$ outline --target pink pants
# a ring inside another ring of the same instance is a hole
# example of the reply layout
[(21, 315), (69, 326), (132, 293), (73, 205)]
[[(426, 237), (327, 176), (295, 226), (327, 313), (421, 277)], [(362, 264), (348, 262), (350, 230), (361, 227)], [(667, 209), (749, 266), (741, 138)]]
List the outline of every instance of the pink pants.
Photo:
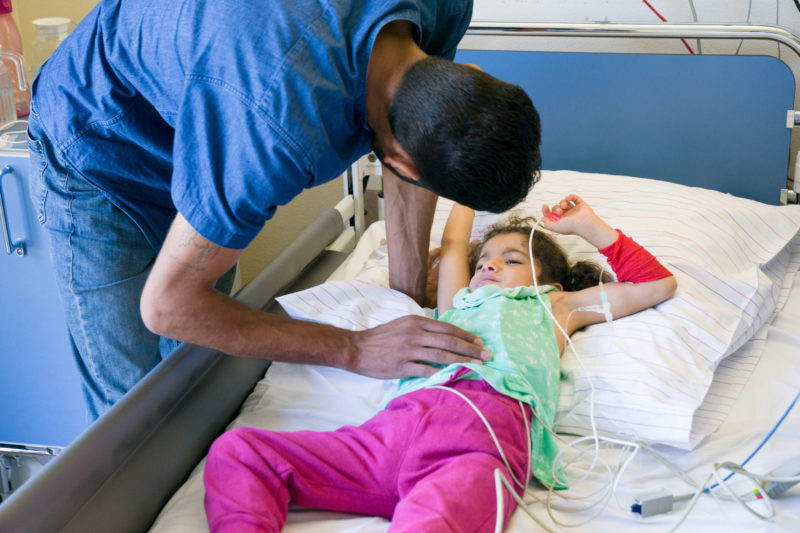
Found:
[[(289, 505), (385, 517), (392, 520), (390, 532), (466, 532), (493, 531), (497, 511), (493, 472), (498, 467), (510, 481), (510, 476), (484, 424), (463, 399), (449, 391), (426, 389), (398, 397), (385, 409), (359, 427), (346, 426), (331, 432), (279, 432), (240, 427), (220, 436), (211, 447), (204, 472), (206, 513), (212, 532), (280, 531), (285, 523)], [(501, 395), (481, 381), (457, 381), (451, 385), (473, 401), (490, 423), (517, 478), (523, 481), (528, 464), (526, 424), (517, 401)], [(504, 488), (504, 524), (517, 504)], [(530, 420), (530, 410), (526, 407), (524, 416)]]

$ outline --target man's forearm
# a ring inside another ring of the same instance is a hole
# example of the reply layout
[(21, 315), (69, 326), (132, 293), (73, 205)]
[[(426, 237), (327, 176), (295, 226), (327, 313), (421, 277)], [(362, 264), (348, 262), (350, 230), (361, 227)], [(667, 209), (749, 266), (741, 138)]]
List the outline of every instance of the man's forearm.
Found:
[(354, 356), (353, 335), (349, 332), (328, 326), (291, 320), (254, 310), (214, 289), (217, 279), (237, 261), (243, 251), (217, 246), (204, 238), (178, 213), (145, 284), (140, 303), (141, 315), (146, 326), (154, 333), (183, 341), (210, 347), (231, 355), (300, 362), (309, 362), (347, 368)]
[(384, 189), (387, 241), (389, 260), (390, 286), (413, 297), (419, 304), (424, 305), (427, 275), (427, 263), (430, 233), (437, 196), (433, 193), (427, 190), (400, 180), (384, 167)]
[(378, 378), (394, 378), (430, 375), (437, 370), (432, 364), (445, 366), (457, 362), (474, 362), (488, 356), (475, 336), (448, 324), (413, 315), (407, 315), (376, 327), (358, 331), (350, 331), (323, 324), (280, 317), (254, 310), (220, 292), (212, 291), (201, 295), (195, 294), (187, 299), (173, 300), (174, 304), (170, 319), (162, 323), (164, 329), (157, 332), (196, 344), (205, 345), (231, 355), (294, 363), (301, 363), (331, 366)]
[(415, 315), (404, 316), (382, 325), (359, 331), (351, 331), (313, 322), (305, 322), (271, 315), (252, 309), (214, 289), (215, 282), (241, 257), (241, 250), (219, 247), (203, 238), (178, 214), (157, 257), (144, 288), (140, 302), (141, 316), (146, 326), (155, 333), (195, 344), (205, 345), (231, 355), (297, 363), (310, 363), (342, 368), (373, 377), (388, 378), (431, 375), (435, 368), (426, 363), (446, 365), (459, 361), (470, 361), (484, 356), (481, 343), (475, 336), (454, 326)]
[(268, 314), (251, 308), (215, 290), (208, 290), (189, 295), (165, 295), (164, 300), (172, 303), (161, 308), (159, 319), (148, 324), (159, 334), (194, 344), (206, 346), (234, 356), (300, 363), (319, 364), (341, 368), (352, 368), (355, 351), (352, 336), (348, 331), (317, 323), (300, 321)]

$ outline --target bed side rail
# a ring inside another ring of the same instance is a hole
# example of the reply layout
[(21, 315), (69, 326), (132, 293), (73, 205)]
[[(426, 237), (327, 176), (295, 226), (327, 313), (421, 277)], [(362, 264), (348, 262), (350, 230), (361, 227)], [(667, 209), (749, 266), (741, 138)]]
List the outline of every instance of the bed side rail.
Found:
[[(269, 366), (268, 361), (231, 357), (204, 347), (183, 345), (157, 367), (106, 414), (91, 426), (37, 475), (0, 505), (0, 531), (142, 531), (148, 529), (162, 507), (206, 453), (210, 444), (236, 414), (242, 402)], [(324, 281), (337, 264), (324, 249), (345, 230), (345, 219), (337, 209), (329, 208), (319, 214), (294, 242), (260, 274), (234, 296), (251, 307), (265, 308), (304, 271), (318, 269), (314, 283)], [(327, 254), (321, 264), (308, 267), (320, 253)]]

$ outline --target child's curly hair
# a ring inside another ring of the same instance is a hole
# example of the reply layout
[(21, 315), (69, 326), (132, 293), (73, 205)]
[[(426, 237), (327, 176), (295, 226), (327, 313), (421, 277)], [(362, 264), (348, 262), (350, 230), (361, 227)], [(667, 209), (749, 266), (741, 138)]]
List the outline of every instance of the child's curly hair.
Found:
[[(560, 283), (566, 291), (576, 291), (596, 285), (601, 281), (606, 282), (612, 281), (612, 277), (596, 263), (589, 261), (579, 261), (570, 265), (567, 255), (551, 236), (543, 231), (536, 231), (533, 235), (533, 254), (539, 265), (537, 272), (537, 282), (543, 284)], [(469, 258), (470, 271), (474, 272), (483, 246), (488, 240), (496, 236), (506, 234), (520, 234), (528, 238), (536, 221), (535, 217), (523, 217), (516, 215), (512, 215), (506, 219), (498, 222), (487, 229), (480, 244), (471, 250)]]

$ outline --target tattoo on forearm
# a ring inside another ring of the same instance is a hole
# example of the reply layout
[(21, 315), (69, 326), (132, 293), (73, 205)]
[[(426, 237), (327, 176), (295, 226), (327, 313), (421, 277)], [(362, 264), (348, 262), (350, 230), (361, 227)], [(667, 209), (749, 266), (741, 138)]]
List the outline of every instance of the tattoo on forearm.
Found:
[(184, 261), (173, 254), (171, 257), (185, 267), (195, 270), (204, 270), (204, 263), (216, 256), (219, 252), (219, 248), (215, 245), (207, 241), (201, 236), (191, 227), (187, 227), (183, 233), (179, 236), (178, 246), (181, 248), (191, 248), (193, 252), (192, 262)]

